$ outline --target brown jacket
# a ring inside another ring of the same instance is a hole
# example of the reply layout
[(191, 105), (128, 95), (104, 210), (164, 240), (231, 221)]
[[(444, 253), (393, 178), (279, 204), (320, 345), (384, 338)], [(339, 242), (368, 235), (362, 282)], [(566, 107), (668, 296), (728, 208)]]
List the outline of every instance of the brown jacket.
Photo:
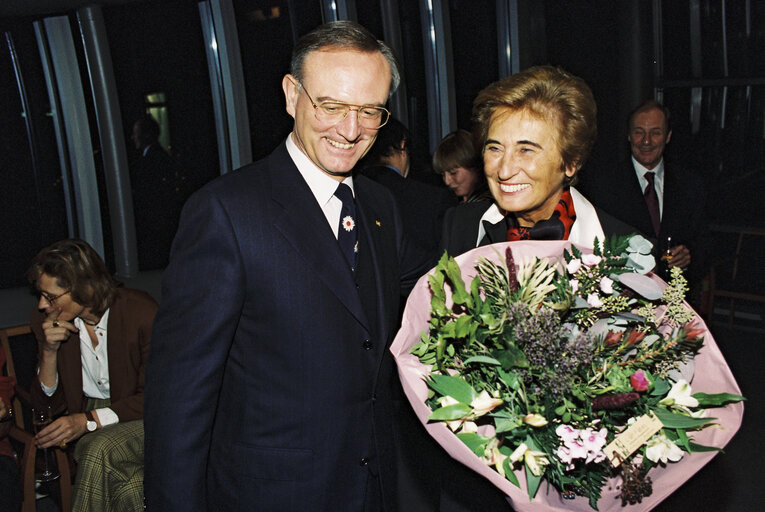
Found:
[[(107, 342), (111, 403), (111, 408), (118, 416), (121, 423), (142, 418), (146, 366), (154, 317), (158, 307), (156, 301), (145, 292), (132, 289), (120, 288), (110, 309), (107, 327)], [(40, 405), (49, 404), (56, 415), (66, 409), (70, 413), (84, 412), (85, 402), (83, 392), (81, 360), (79, 337), (73, 333), (60, 347), (57, 360), (59, 384), (55, 393), (50, 398), (43, 392), (38, 377), (34, 379), (31, 390), (33, 403)], [(35, 309), (31, 316), (30, 324), (39, 346), (44, 340), (42, 325), (45, 314)]]

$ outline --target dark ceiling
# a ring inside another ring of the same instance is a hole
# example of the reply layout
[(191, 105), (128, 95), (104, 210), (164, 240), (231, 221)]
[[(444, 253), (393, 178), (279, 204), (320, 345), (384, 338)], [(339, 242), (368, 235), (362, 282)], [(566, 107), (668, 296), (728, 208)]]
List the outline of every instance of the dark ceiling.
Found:
[(76, 9), (83, 6), (97, 4), (101, 5), (126, 3), (139, 1), (141, 0), (100, 0), (96, 1), (90, 0), (0, 0), (0, 17), (10, 17), (33, 16), (51, 15), (60, 14)]

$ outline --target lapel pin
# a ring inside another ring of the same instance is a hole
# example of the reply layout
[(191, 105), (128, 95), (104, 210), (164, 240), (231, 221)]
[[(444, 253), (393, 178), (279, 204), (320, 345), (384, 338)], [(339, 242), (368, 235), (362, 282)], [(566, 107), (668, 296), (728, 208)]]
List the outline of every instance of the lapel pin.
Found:
[(381, 227), (381, 222), (378, 220), (376, 220), (375, 223), (378, 227)]

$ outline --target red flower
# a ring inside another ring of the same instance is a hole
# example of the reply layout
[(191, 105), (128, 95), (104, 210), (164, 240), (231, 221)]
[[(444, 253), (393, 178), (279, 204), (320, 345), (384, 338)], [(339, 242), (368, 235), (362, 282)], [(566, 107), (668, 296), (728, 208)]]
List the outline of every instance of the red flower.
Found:
[(647, 391), (650, 386), (650, 382), (647, 377), (643, 370), (638, 370), (630, 376), (630, 383), (634, 390), (638, 392), (642, 392)]

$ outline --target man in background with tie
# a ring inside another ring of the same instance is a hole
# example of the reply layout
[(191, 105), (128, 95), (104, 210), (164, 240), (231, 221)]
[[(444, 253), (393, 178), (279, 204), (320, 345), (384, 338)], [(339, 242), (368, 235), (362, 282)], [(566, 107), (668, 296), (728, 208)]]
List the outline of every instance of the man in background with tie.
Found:
[(355, 22), (341, 21), (321, 26), (297, 41), (289, 73), (281, 80), (288, 113), (294, 118), (294, 130), (269, 157), (210, 182), (186, 202), (163, 281), (161, 306), (156, 322), (146, 378), (146, 500), (149, 511), (333, 511), (386, 512), (396, 511), (395, 404), (402, 396), (389, 345), (396, 332), (400, 285), (425, 273), (427, 260), (409, 250), (394, 199), (384, 187), (350, 171), (370, 148), (390, 115), (384, 106), (400, 81), (396, 61), (388, 47)]
[(702, 176), (672, 163), (666, 163), (663, 157), (665, 149), (671, 138), (670, 113), (665, 106), (654, 100), (646, 100), (630, 113), (627, 138), (631, 151), (631, 160), (601, 173), (592, 173), (588, 178), (586, 190), (593, 203), (656, 241), (656, 256), (672, 255), (667, 262), (669, 266), (687, 269), (685, 276), (692, 283), (698, 283), (706, 272), (707, 233), (706, 188)]

